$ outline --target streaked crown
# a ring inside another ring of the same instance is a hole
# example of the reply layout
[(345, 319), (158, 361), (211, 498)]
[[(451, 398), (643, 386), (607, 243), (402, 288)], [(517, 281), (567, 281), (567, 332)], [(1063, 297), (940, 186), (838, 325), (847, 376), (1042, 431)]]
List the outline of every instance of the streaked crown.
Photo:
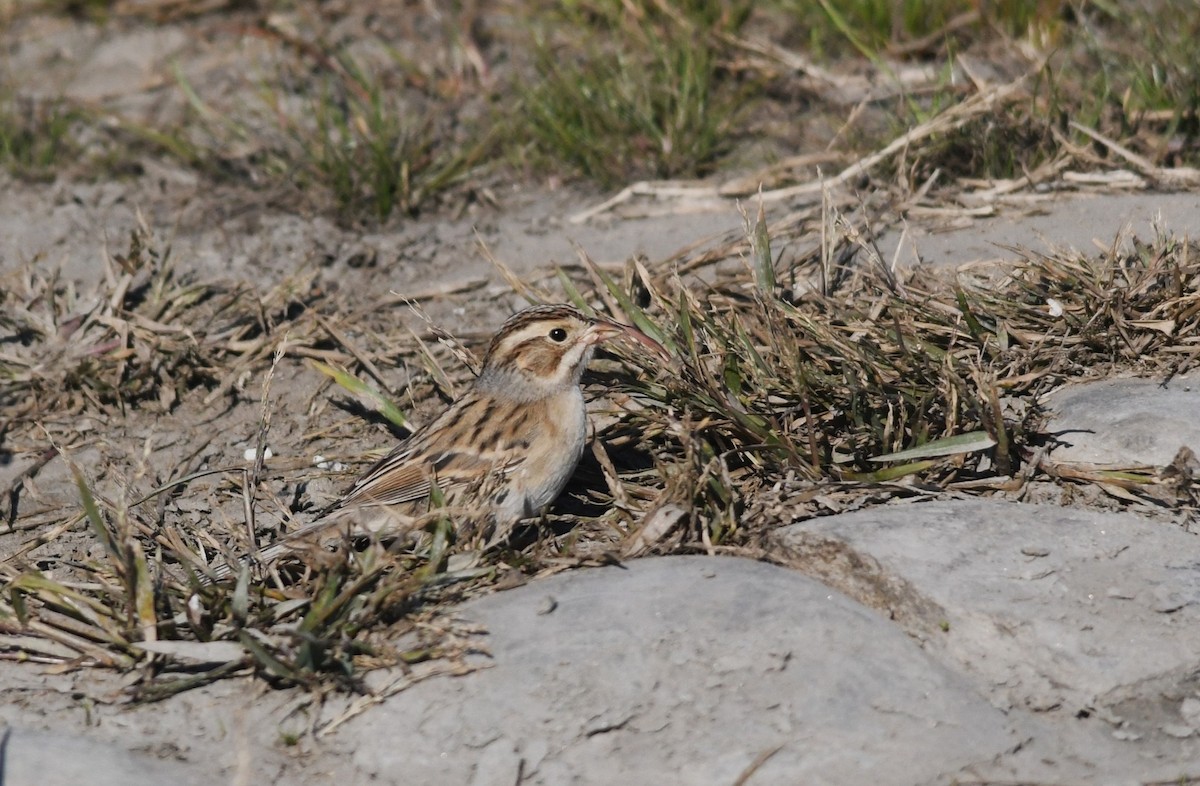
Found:
[(595, 344), (610, 334), (600, 326), (606, 324), (587, 317), (575, 308), (565, 305), (542, 305), (528, 308), (516, 313), (505, 322), (490, 343), (478, 384), (487, 387), (504, 387), (519, 380), (522, 385), (529, 386), (528, 394), (532, 397), (549, 394), (567, 385), (577, 385), (584, 368), (591, 357)]

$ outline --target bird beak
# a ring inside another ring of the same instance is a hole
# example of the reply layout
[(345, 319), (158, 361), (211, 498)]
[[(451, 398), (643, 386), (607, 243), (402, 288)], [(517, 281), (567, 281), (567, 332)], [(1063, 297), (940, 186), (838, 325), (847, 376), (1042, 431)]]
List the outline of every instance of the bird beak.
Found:
[(670, 355), (660, 343), (634, 327), (613, 321), (607, 320), (596, 320), (588, 330), (586, 336), (589, 343), (596, 344), (621, 336), (627, 337), (648, 348), (664, 359), (670, 359)]
[(584, 340), (590, 344), (598, 344), (623, 334), (626, 330), (625, 326), (616, 323), (605, 321), (596, 321), (589, 327), (585, 333)]

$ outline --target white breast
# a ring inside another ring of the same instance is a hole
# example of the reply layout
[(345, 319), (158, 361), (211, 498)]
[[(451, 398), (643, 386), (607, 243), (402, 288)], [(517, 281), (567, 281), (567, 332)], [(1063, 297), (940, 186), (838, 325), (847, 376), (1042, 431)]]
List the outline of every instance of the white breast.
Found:
[(512, 485), (507, 497), (497, 510), (497, 520), (511, 522), (537, 515), (559, 495), (573, 473), (583, 452), (587, 434), (586, 409), (582, 393), (577, 387), (546, 400), (546, 410), (537, 427), (530, 432), (530, 444), (526, 459), (511, 476)]

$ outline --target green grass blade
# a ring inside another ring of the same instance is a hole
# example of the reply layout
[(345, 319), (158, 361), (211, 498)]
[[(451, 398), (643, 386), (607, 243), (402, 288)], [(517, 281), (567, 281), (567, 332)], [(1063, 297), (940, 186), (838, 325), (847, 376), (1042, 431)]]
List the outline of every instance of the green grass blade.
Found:
[(594, 311), (588, 304), (586, 300), (567, 274), (560, 268), (556, 268), (556, 275), (566, 294), (569, 301), (586, 314), (592, 315)]
[(388, 420), (400, 428), (409, 429), (409, 423), (403, 412), (392, 403), (383, 393), (373, 386), (359, 379), (350, 373), (316, 360), (310, 362), (315, 369), (328, 376), (344, 389), (373, 403), (377, 411)]
[(266, 671), (285, 679), (303, 683), (302, 675), (299, 670), (274, 655), (253, 635), (247, 629), (238, 631), (238, 640), (242, 645)]
[(83, 504), (86, 516), (90, 523), (93, 530), (108, 554), (113, 559), (119, 561), (123, 559), (122, 553), (111, 532), (103, 520), (91, 490), (79, 469), (72, 465), (71, 469)]
[(133, 597), (136, 616), (144, 641), (156, 640), (158, 623), (153, 582), (144, 550), (138, 541), (132, 540), (133, 580)]
[(868, 473), (842, 472), (842, 480), (873, 483), (887, 482), (918, 473), (936, 465), (936, 461), (922, 461), (888, 468)]
[(920, 446), (884, 455), (872, 457), (867, 460), (874, 462), (907, 461), (913, 459), (940, 457), (975, 452), (989, 449), (996, 445), (996, 441), (985, 431), (980, 430), (930, 441)]
[(774, 296), (777, 284), (764, 208), (760, 195), (757, 215), (753, 223), (746, 217), (746, 229), (751, 252), (751, 259), (757, 288), (764, 298), (770, 298)]
[(955, 291), (955, 299), (971, 334), (974, 339), (982, 343), (986, 340), (986, 335), (988, 331), (981, 325), (974, 313), (967, 299), (965, 291), (958, 287)]
[(637, 328), (656, 341), (671, 350), (675, 349), (674, 342), (632, 300), (614, 280), (590, 260), (584, 259), (617, 302), (621, 309)]

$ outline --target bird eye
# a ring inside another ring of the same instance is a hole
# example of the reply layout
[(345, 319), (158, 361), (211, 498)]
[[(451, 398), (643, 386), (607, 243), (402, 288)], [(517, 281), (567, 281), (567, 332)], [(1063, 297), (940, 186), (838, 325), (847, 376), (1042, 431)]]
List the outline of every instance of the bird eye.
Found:
[(549, 337), (554, 341), (560, 343), (566, 340), (568, 334), (566, 330), (560, 327), (552, 329), (549, 333)]

